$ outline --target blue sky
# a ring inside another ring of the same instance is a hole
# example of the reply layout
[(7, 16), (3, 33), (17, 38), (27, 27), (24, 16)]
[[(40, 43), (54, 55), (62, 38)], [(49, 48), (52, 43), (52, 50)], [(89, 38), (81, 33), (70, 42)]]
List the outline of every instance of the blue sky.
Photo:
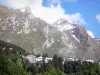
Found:
[[(97, 18), (99, 19), (96, 19), (96, 16), (99, 16), (100, 11), (100, 0), (26, 0), (22, 0), (22, 3), (21, 0), (0, 0), (0, 4), (7, 5), (5, 6), (16, 8), (18, 7), (19, 8), (21, 4), (26, 5), (28, 5), (32, 7), (33, 13), (34, 14), (37, 16), (38, 15), (45, 20), (49, 19), (48, 20), (49, 23), (49, 21), (52, 22), (61, 17), (62, 16), (67, 19), (69, 19), (67, 20), (73, 23), (75, 23), (79, 24), (78, 23), (85, 27), (87, 31), (88, 30), (91, 31), (94, 35), (95, 37), (100, 38), (100, 17)], [(50, 15), (50, 13), (53, 15), (48, 16), (48, 12)], [(36, 10), (35, 8), (40, 8)], [(77, 18), (77, 20), (74, 19)], [(33, 2), (32, 4), (30, 3)], [(36, 12), (33, 11), (38, 11)], [(41, 13), (38, 12), (40, 11)], [(26, 1), (26, 3), (24, 2)], [(17, 3), (14, 3), (15, 2)], [(34, 5), (36, 6), (33, 6)], [(44, 17), (45, 16), (47, 17)]]
[(68, 10), (65, 12), (70, 13), (80, 12), (82, 16), (85, 20), (87, 24), (83, 26), (86, 28), (86, 29), (92, 31), (95, 37), (100, 37), (100, 23), (97, 21), (96, 16), (97, 15), (100, 13), (100, 0), (78, 0), (77, 2), (71, 3), (64, 3), (63, 2), (62, 7), (66, 9), (64, 10)]

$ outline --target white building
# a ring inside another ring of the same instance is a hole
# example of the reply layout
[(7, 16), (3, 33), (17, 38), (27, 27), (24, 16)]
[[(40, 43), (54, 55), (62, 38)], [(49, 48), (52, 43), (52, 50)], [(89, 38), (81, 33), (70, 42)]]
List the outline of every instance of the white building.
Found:
[[(36, 56), (35, 56), (31, 54), (31, 55), (24, 56), (22, 57), (26, 59), (31, 63), (42, 62), (43, 61), (43, 57), (41, 56), (36, 58)], [(47, 64), (50, 59), (52, 62), (52, 58), (46, 57), (45, 60), (45, 64), (46, 62)]]
[[(43, 61), (43, 57), (41, 56), (37, 58), (36, 57), (36, 62), (42, 62)], [(45, 59), (45, 63), (48, 63), (49, 60), (52, 61), (52, 58), (46, 57)]]
[(94, 63), (94, 60), (85, 60), (88, 62)]
[(43, 58), (41, 55), (40, 57), (38, 57), (36, 58), (36, 62), (42, 62)]
[(36, 63), (36, 56), (35, 56), (31, 54), (31, 55), (24, 56), (22, 57), (26, 59), (31, 63)]
[(88, 60), (84, 60), (81, 62), (85, 61), (89, 62), (94, 63), (94, 60), (90, 60), (92, 59)]
[(45, 63), (48, 63), (48, 61), (52, 61), (52, 58), (50, 58), (46, 57), (45, 59)]

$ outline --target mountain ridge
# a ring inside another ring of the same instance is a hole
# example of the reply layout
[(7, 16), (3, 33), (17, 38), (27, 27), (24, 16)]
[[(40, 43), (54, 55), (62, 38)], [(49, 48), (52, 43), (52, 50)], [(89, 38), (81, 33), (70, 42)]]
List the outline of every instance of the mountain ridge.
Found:
[(79, 25), (69, 23), (67, 20), (62, 19), (61, 22), (55, 22), (55, 23), (51, 25), (39, 18), (34, 16), (32, 13), (26, 12), (28, 11), (23, 12), (19, 9), (11, 9), (7, 7), (8, 8), (2, 8), (0, 5), (0, 20), (1, 18), (0, 25), (0, 40), (4, 40), (16, 45), (20, 46), (25, 49), (29, 52), (33, 52), (35, 54), (41, 54), (46, 53), (51, 57), (56, 54), (66, 59), (71, 58), (83, 60), (87, 60), (90, 59), (95, 61), (99, 61), (100, 59), (100, 47), (98, 43), (91, 37), (88, 34), (84, 27), (83, 27)]

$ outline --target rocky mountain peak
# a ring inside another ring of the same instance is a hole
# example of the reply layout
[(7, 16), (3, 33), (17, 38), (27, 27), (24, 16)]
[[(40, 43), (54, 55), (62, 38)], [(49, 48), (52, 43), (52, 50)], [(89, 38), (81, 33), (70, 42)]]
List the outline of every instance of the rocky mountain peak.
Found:
[(53, 24), (54, 27), (61, 31), (64, 31), (69, 30), (75, 28), (73, 27), (75, 26), (70, 23), (65, 19), (62, 18), (58, 20)]
[(18, 9), (22, 12), (32, 13), (31, 8), (28, 6), (24, 7)]
[(76, 25), (76, 30), (77, 28), (80, 32), (84, 33), (88, 33), (87, 32), (84, 27), (80, 25)]
[(3, 40), (11, 42), (13, 44), (20, 46), (25, 49), (29, 52), (39, 53), (39, 54), (46, 53), (51, 57), (55, 54), (62, 57), (66, 59), (69, 58), (85, 60), (90, 59), (96, 61), (100, 60), (100, 45), (98, 45), (93, 38), (89, 37), (89, 36), (86, 31), (85, 28), (79, 25), (75, 25), (70, 23), (65, 19), (60, 19), (58, 20), (52, 25), (49, 24), (39, 18), (35, 17), (34, 16), (32, 13), (30, 8), (28, 7), (22, 9), (24, 10), (18, 9), (13, 9), (2, 7), (0, 7), (0, 40)]

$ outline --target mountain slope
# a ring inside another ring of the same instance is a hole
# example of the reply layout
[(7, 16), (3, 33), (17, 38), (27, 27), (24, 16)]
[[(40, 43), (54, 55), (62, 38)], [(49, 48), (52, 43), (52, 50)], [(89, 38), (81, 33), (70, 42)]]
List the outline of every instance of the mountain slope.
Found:
[(75, 59), (88, 60), (92, 59), (90, 60), (98, 61), (100, 58), (100, 47), (98, 43), (93, 39), (89, 36), (87, 32), (82, 26), (69, 23), (67, 20), (63, 19), (59, 19), (58, 21), (51, 25), (47, 23), (39, 18), (34, 16), (30, 11), (31, 9), (27, 7), (22, 9), (12, 9), (1, 5), (0, 8), (0, 39), (3, 40), (4, 40), (13, 44), (20, 46), (30, 52), (34, 52), (35, 54), (40, 53), (38, 54), (47, 53), (51, 58), (54, 54), (58, 54), (56, 55), (61, 56), (66, 59), (73, 58)]

